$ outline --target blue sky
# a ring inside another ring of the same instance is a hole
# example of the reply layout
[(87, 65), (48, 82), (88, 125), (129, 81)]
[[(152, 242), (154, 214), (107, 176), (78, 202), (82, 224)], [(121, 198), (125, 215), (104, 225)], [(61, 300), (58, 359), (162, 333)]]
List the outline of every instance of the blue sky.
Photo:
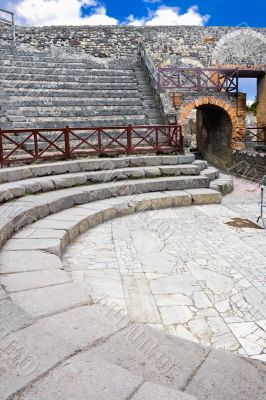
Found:
[(116, 25), (120, 24), (143, 25), (185, 25), (240, 26), (265, 27), (266, 23), (266, 0), (147, 0), (0, 0), (0, 8), (8, 9), (16, 13), (16, 18), (18, 23), (26, 25), (101, 25)]
[(196, 5), (198, 6), (199, 13), (202, 15), (209, 15), (210, 17), (206, 25), (219, 26), (227, 25), (232, 26), (237, 26), (242, 24), (255, 27), (266, 27), (266, 0), (197, 0), (193, 1), (189, 0), (167, 0), (159, 1), (154, 3), (141, 0), (105, 0), (104, 3), (105, 4), (109, 15), (123, 21), (128, 15), (133, 14), (135, 17), (140, 18), (148, 14), (146, 9), (155, 10), (160, 6), (179, 7), (181, 14), (185, 13), (189, 7)]

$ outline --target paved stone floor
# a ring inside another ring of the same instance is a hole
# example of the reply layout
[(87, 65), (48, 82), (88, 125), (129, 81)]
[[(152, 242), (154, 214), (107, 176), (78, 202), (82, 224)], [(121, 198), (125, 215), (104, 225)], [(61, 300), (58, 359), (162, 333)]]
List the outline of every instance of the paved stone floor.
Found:
[(266, 362), (266, 231), (256, 226), (249, 226), (245, 219), (255, 222), (259, 212), (258, 204), (259, 194), (259, 185), (235, 178), (235, 191), (223, 199), (222, 205), (210, 205), (151, 211), (121, 218), (105, 223), (85, 233), (69, 246), (64, 256), (65, 268), (70, 271), (73, 279), (89, 290), (95, 301), (106, 295), (113, 303), (121, 305), (121, 311), (128, 314), (133, 321), (145, 323), (169, 333), (198, 343), (216, 348), (221, 348)]

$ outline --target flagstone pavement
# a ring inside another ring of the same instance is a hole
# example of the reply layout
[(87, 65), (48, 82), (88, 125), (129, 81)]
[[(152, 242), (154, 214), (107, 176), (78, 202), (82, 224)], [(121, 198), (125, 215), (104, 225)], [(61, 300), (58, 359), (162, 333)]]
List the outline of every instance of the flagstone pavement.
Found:
[(143, 323), (173, 335), (215, 348), (223, 348), (241, 355), (266, 361), (266, 231), (256, 226), (246, 227), (246, 218), (254, 222), (258, 216), (259, 187), (255, 184), (235, 178), (235, 192), (223, 198), (223, 205), (208, 205), (151, 211), (124, 217), (107, 222), (85, 233), (69, 246), (64, 256), (64, 267), (69, 271), (74, 282), (78, 282), (89, 291), (95, 302), (105, 296), (133, 321)]

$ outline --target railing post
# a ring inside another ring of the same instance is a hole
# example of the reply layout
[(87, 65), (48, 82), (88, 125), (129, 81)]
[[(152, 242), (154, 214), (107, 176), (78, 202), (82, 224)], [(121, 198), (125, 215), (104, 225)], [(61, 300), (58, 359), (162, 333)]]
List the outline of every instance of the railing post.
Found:
[(99, 128), (97, 129), (98, 143), (98, 154), (101, 155), (102, 153), (102, 139), (101, 132), (102, 132), (101, 128)]
[(182, 131), (182, 126), (179, 126), (179, 140), (181, 153), (184, 154), (184, 139)]
[(68, 124), (64, 130), (64, 137), (65, 153), (65, 158), (68, 160), (72, 159), (71, 158), (70, 142), (69, 131), (69, 127)]
[(39, 157), (39, 153), (38, 142), (37, 132), (35, 131), (33, 132), (34, 138), (34, 157), (36, 161)]
[(132, 126), (130, 123), (127, 128), (127, 154), (132, 154)]
[(0, 158), (1, 168), (3, 168), (4, 161), (3, 152), (3, 143), (2, 130), (0, 126)]

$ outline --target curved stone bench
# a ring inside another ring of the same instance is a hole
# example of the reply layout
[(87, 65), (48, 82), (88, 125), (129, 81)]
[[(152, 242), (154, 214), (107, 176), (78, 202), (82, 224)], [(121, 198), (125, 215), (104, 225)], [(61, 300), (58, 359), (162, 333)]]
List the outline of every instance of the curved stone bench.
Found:
[[(62, 161), (46, 163), (21, 166), (16, 166), (8, 168), (4, 168), (0, 170), (0, 183), (4, 183), (18, 181), (25, 179), (34, 178), (44, 176), (55, 175), (79, 172), (91, 171), (108, 170), (135, 167), (141, 167), (159, 165), (171, 165), (190, 164), (195, 161), (195, 157), (192, 153), (187, 155), (163, 156), (135, 156), (115, 158), (96, 158), (94, 159), (90, 158), (67, 161)], [(207, 165), (206, 161), (201, 161), (199, 165), (201, 169), (205, 169)], [(196, 164), (198, 166), (197, 161)]]
[(10, 237), (12, 233), (18, 230), (22, 227), (46, 216), (60, 211), (78, 204), (87, 203), (91, 201), (99, 200), (123, 195), (162, 191), (169, 190), (179, 190), (199, 188), (209, 188), (209, 180), (206, 176), (185, 177), (180, 176), (139, 180), (122, 181), (89, 185), (76, 188), (64, 189), (37, 195), (26, 196), (17, 200), (14, 200), (0, 206), (1, 215), (0, 222), (0, 246)]
[[(66, 188), (80, 186), (92, 183), (97, 183), (121, 180), (134, 179), (139, 179), (152, 178), (164, 176), (189, 176), (200, 175), (200, 168), (189, 163), (189, 165), (172, 165), (148, 167), (124, 168), (108, 170), (85, 172), (70, 173), (22, 180), (20, 181), (0, 185), (0, 204), (13, 199), (22, 197), (28, 194), (33, 194), (61, 189)], [(218, 177), (219, 173), (217, 170), (213, 169), (210, 171), (206, 169), (206, 174), (201, 174), (212, 180)]]
[(72, 282), (63, 268), (60, 257), (63, 248), (81, 232), (111, 218), (152, 209), (185, 205), (202, 201), (202, 195), (208, 193), (218, 201), (221, 195), (208, 189), (193, 190), (158, 193), (149, 193), (97, 201), (68, 209), (37, 222), (17, 233), (3, 248), (0, 257), (1, 282), (11, 295), (3, 299), (8, 305), (7, 319), (13, 321), (7, 328), (0, 347), (9, 350), (10, 358), (14, 357), (11, 344), (21, 349), (29, 358), (24, 363), (17, 357), (15, 366), (7, 362), (2, 370), (0, 382), (1, 399), (7, 400), (18, 391), (20, 399), (27, 399), (58, 398), (58, 393), (63, 393), (64, 398), (84, 399), (98, 395), (109, 400), (142, 399), (149, 395), (154, 399), (164, 399), (178, 398), (186, 400), (210, 398), (217, 400), (233, 398), (248, 400), (252, 397), (262, 400), (266, 377), (264, 364), (251, 360), (246, 360), (225, 351), (208, 349), (194, 343), (168, 335), (143, 325), (132, 323), (104, 298), (97, 304), (92, 304), (88, 292)]

